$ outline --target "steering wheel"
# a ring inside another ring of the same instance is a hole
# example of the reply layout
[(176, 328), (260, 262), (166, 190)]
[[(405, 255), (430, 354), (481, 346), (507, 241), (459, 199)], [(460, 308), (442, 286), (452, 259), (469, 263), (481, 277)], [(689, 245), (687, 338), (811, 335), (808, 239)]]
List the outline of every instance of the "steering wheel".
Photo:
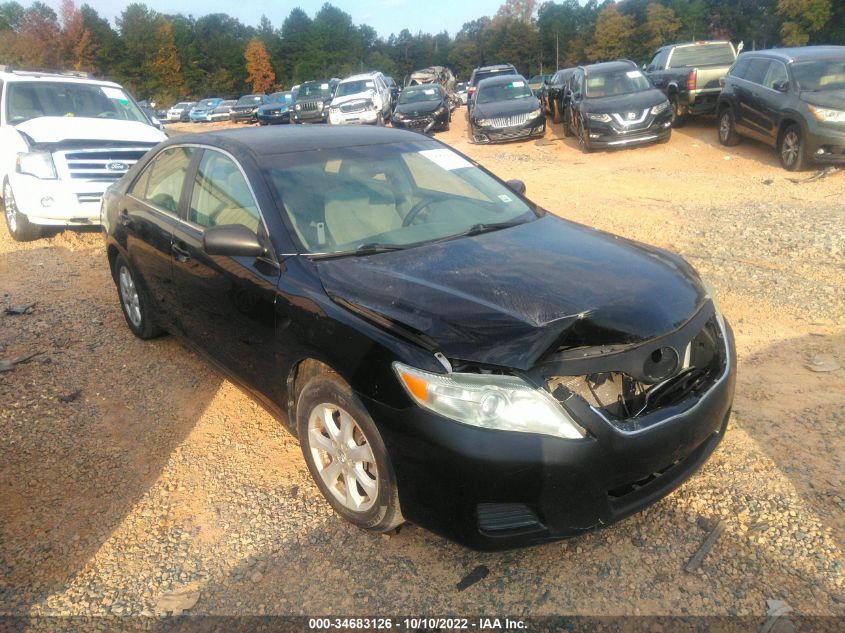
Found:
[(438, 198), (425, 198), (414, 205), (405, 217), (402, 226), (405, 227), (410, 226), (413, 221), (420, 212), (425, 208), (438, 201)]
[(95, 118), (117, 118), (117, 116), (115, 112), (111, 111), (104, 111), (97, 114)]

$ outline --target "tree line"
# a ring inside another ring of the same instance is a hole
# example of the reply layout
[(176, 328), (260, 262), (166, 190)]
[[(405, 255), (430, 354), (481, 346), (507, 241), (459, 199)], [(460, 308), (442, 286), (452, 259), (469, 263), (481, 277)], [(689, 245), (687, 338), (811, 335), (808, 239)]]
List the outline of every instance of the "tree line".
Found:
[(277, 26), (265, 15), (256, 27), (247, 25), (220, 12), (199, 17), (159, 13), (140, 3), (129, 4), (113, 25), (85, 3), (78, 7), (73, 0), (63, 0), (58, 13), (39, 0), (25, 7), (16, 1), (0, 3), (0, 60), (2, 64), (87, 71), (123, 83), (138, 97), (168, 104), (178, 99), (212, 96), (236, 97), (246, 92), (285, 88), (308, 79), (340, 77), (368, 69), (379, 69), (400, 82), (413, 70), (433, 65), (449, 66), (464, 81), (476, 65), (510, 61), (526, 76), (562, 67), (622, 57), (644, 62), (662, 43), (701, 39), (729, 39), (751, 48), (821, 43), (845, 44), (845, 3), (840, 0), (627, 0), (543, 2), (532, 0), (506, 0), (494, 16), (484, 16), (465, 24), (456, 34), (401, 31), (383, 38), (369, 25), (355, 25), (350, 15), (327, 2), (313, 17), (296, 7)]

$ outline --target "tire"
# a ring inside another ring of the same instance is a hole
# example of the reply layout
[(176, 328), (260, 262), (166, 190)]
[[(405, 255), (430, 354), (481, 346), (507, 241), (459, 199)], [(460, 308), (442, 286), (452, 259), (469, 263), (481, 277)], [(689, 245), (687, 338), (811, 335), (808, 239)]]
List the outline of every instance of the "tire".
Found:
[(561, 115), (557, 101), (553, 101), (551, 105), (552, 109), (552, 122), (556, 124), (561, 122)]
[[(321, 373), (310, 379), (299, 394), (296, 409), (296, 419), (301, 448), (310, 473), (324, 497), (340, 516), (360, 528), (376, 532), (387, 532), (404, 522), (399, 505), (398, 490), (391, 463), (379, 431), (366, 410), (347, 384), (336, 373)], [(351, 480), (355, 490), (350, 494), (346, 484)], [(362, 457), (360, 461), (353, 458), (353, 451)]]
[(778, 151), (781, 164), (787, 171), (800, 171), (804, 169), (806, 165), (806, 149), (802, 131), (800, 127), (796, 124), (791, 124), (783, 130), (778, 141)]
[(588, 134), (582, 120), (579, 120), (578, 140), (581, 151), (586, 154), (591, 153), (592, 149), (589, 141)]
[(573, 132), (569, 125), (569, 120), (570, 118), (568, 109), (564, 108), (562, 115), (563, 129), (562, 131), (563, 137), (568, 138), (573, 136)]
[(717, 131), (720, 144), (727, 146), (735, 146), (739, 143), (740, 139), (736, 129), (735, 119), (732, 108), (728, 106), (720, 112), (717, 123), (718, 127)]
[(447, 118), (446, 123), (443, 129), (444, 133), (450, 131), (451, 123), (451, 112)]
[(384, 127), (385, 125), (385, 121), (383, 113), (379, 112), (377, 116), (376, 122), (376, 126), (380, 127)]
[(143, 340), (147, 340), (160, 335), (164, 332), (155, 323), (150, 310), (150, 302), (144, 288), (139, 282), (137, 276), (123, 256), (118, 254), (113, 266), (113, 276), (117, 289), (120, 303), (127, 325), (134, 335)]
[(18, 210), (11, 185), (7, 177), (3, 184), (3, 203), (4, 215), (9, 233), (14, 240), (20, 242), (26, 242), (38, 239), (43, 236), (43, 230), (42, 226), (32, 223), (28, 220), (27, 216)]
[(672, 128), (681, 128), (686, 124), (688, 116), (687, 108), (679, 103), (676, 97), (674, 97), (669, 99), (672, 110)]

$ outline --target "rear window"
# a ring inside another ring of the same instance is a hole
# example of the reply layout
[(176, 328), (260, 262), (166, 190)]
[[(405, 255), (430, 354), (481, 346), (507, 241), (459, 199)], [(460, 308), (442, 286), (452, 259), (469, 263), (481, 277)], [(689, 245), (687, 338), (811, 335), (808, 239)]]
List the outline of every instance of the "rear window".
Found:
[(503, 74), (513, 74), (516, 72), (510, 68), (503, 68), (501, 69), (480, 71), (476, 73), (474, 80), (474, 84), (477, 86), (482, 80), (488, 78)]
[(671, 57), (669, 67), (703, 66), (730, 65), (734, 63), (735, 55), (732, 46), (726, 42), (724, 43), (693, 45), (676, 48)]

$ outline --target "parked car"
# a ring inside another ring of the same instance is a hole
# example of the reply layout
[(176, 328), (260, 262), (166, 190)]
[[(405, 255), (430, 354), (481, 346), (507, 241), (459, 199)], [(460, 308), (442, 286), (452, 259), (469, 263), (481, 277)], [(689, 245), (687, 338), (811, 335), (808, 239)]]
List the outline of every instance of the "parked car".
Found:
[(698, 41), (700, 42), (667, 45), (658, 49), (644, 69), (651, 82), (667, 96), (672, 107), (674, 127), (683, 125), (688, 115), (710, 114), (716, 112), (716, 105), (721, 88), (720, 80), (735, 61), (737, 52), (729, 41)]
[(321, 493), (340, 516), (363, 529), (384, 532), (407, 520), (469, 546), (493, 550), (579, 535), (613, 523), (661, 499), (701, 467), (725, 435), (735, 386), (735, 350), (731, 331), (695, 270), (678, 255), (588, 228), (543, 211), (521, 195), (519, 181), (503, 182), (448, 146), (405, 130), (278, 126), (271, 129), (236, 129), (174, 138), (158, 146), (107, 193), (104, 206), (107, 256), (128, 328), (142, 340), (167, 330), (189, 344), (270, 410), (299, 439), (305, 461)]
[(455, 87), (455, 92), (456, 96), (460, 99), (462, 105), (467, 105), (468, 94), (467, 91), (467, 82), (458, 82)]
[(559, 70), (550, 77), (545, 85), (545, 89), (542, 91), (541, 100), (545, 112), (552, 117), (553, 123), (559, 123), (563, 120), (565, 112), (568, 106), (568, 96), (567, 92), (569, 80), (575, 72), (575, 68), (567, 68)]
[(313, 123), (328, 122), (329, 108), (337, 84), (330, 80), (316, 80), (301, 84), (295, 97), (295, 102), (293, 120), (297, 123), (309, 122)]
[(724, 80), (724, 88), (718, 100), (718, 131), (720, 143), (728, 146), (737, 144), (741, 135), (776, 147), (783, 168), (791, 171), (800, 170), (811, 164), (845, 164), (845, 46), (810, 46), (801, 48), (776, 49), (742, 53)]
[(529, 78), (528, 83), (529, 87), (535, 95), (539, 97), (539, 93), (546, 82), (551, 76), (551, 74), (539, 74)]
[(519, 74), (515, 67), (511, 64), (499, 64), (487, 66), (478, 67), (473, 70), (467, 87), (468, 97), (468, 108), (472, 107), (472, 97), (478, 87), (479, 82), (484, 79), (498, 75), (507, 74), (517, 75)]
[(144, 114), (147, 118), (150, 124), (159, 130), (163, 131), (164, 128), (160, 120), (157, 118), (156, 113), (151, 107), (147, 106), (141, 106), (139, 103), (139, 108)]
[(210, 120), (212, 121), (231, 120), (231, 112), (233, 107), (237, 104), (237, 100), (223, 100), (210, 112)]
[(451, 113), (449, 99), (444, 89), (438, 84), (425, 84), (406, 87), (402, 92), (392, 117), (392, 126), (408, 129), (426, 134), (436, 130), (448, 131), (450, 129)]
[(330, 104), (329, 115), (329, 122), (336, 125), (362, 123), (373, 124), (381, 126), (391, 118), (391, 93), (383, 74), (379, 72), (371, 72), (352, 76), (343, 80), (338, 84)]
[(192, 122), (208, 122), (212, 120), (211, 115), (214, 109), (218, 107), (222, 103), (223, 99), (221, 98), (207, 98), (198, 102), (189, 112), (189, 120)]
[(385, 80), (388, 87), (390, 93), (390, 97), (391, 111), (393, 110), (398, 102), (400, 92), (400, 88), (392, 77), (385, 76)]
[(269, 102), (259, 107), (257, 114), (258, 122), (262, 125), (288, 123), (291, 121), (291, 111), (294, 107), (295, 101), (294, 96), (292, 91), (281, 91), (269, 95)]
[(121, 176), (148, 150), (166, 137), (140, 109), (132, 97), (117, 83), (96, 80), (83, 73), (74, 72), (58, 73), (16, 70), (12, 67), (0, 66), (0, 182), (5, 221), (11, 237), (18, 241), (29, 241), (41, 237), (45, 227), (79, 226), (97, 226), (100, 221), (100, 202), (104, 190)]
[(260, 106), (268, 103), (268, 97), (264, 94), (249, 94), (239, 98), (235, 105), (231, 107), (230, 116), (231, 121), (252, 123), (257, 121), (257, 113)]
[(655, 88), (633, 62), (622, 60), (578, 67), (570, 80), (570, 98), (567, 118), (564, 122), (564, 136), (576, 134), (582, 151), (587, 152), (597, 148), (609, 148), (663, 141), (668, 141), (671, 135), (672, 113), (669, 101), (663, 93)]
[(166, 121), (170, 122), (187, 121), (190, 110), (197, 104), (194, 102), (181, 102), (177, 103), (167, 111)]
[(470, 107), (468, 111), (469, 133), (470, 139), (476, 143), (485, 143), (518, 140), (543, 136), (545, 132), (545, 115), (538, 100), (528, 86), (527, 81), (520, 75), (497, 74), (480, 82), (475, 93), (470, 98)]

